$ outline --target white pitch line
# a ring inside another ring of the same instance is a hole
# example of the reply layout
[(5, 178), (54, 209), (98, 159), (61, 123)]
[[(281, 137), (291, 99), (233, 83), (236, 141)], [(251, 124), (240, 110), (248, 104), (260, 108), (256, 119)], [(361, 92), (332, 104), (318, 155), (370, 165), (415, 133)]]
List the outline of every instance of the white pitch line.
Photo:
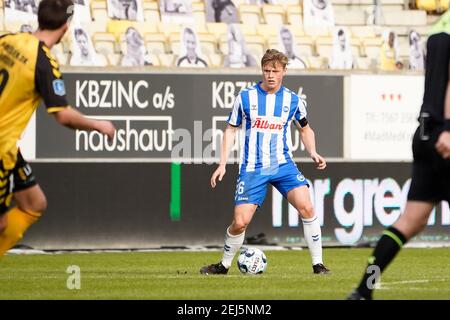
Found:
[[(380, 286), (377, 290), (389, 290), (393, 288), (389, 287), (391, 285), (413, 284), (414, 283), (424, 283), (450, 281), (450, 278), (440, 278), (436, 279), (428, 279), (408, 280), (401, 281), (385, 282), (380, 282)], [(410, 288), (405, 288), (408, 289)]]

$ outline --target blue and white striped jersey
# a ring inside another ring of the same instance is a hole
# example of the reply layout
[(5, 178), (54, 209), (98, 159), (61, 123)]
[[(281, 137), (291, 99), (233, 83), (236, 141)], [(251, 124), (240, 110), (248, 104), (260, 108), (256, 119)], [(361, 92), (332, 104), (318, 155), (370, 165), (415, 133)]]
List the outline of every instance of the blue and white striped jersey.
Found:
[(291, 139), (290, 126), (293, 119), (297, 120), (301, 123), (306, 123), (306, 101), (298, 96), (292, 91), (282, 86), (279, 91), (273, 94), (269, 94), (261, 88), (260, 83), (242, 90), (237, 96), (232, 110), (228, 119), (228, 123), (233, 126), (241, 126), (241, 139), (240, 172), (250, 172), (262, 169), (271, 168), (275, 167), (292, 160), (292, 143)]

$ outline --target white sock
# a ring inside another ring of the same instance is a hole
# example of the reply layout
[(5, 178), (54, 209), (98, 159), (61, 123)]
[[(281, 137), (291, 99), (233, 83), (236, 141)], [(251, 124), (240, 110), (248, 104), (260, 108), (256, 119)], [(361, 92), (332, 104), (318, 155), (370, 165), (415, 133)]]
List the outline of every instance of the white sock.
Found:
[(320, 224), (316, 215), (312, 218), (308, 219), (302, 219), (304, 232), (304, 237), (309, 249), (313, 265), (320, 263), (323, 263), (322, 256), (322, 250), (321, 231)]
[(245, 231), (241, 234), (237, 235), (232, 235), (229, 233), (229, 229), (228, 227), (226, 233), (225, 238), (225, 242), (223, 256), (221, 262), (226, 268), (230, 268), (231, 265), (234, 257), (236, 253), (241, 247), (244, 241)]

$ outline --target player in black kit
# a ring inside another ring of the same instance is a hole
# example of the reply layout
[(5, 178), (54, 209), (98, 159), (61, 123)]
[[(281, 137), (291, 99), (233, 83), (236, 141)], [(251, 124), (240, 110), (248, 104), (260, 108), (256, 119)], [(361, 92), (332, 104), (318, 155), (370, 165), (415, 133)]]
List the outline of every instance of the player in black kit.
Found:
[(433, 28), (427, 42), (427, 51), (424, 96), (419, 118), (419, 125), (413, 137), (413, 155), (412, 178), (406, 206), (404, 212), (395, 224), (384, 231), (368, 261), (368, 266), (358, 287), (348, 296), (348, 300), (371, 300), (375, 282), (387, 266), (394, 258), (404, 244), (411, 238), (423, 230), (426, 225), (433, 208), (437, 203), (444, 200), (450, 201), (450, 83), (449, 78), (450, 68), (450, 10), (447, 11)]

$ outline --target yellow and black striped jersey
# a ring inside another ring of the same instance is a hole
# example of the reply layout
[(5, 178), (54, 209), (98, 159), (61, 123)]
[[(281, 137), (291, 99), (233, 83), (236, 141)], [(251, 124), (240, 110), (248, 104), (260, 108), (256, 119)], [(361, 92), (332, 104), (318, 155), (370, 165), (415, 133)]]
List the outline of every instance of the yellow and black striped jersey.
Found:
[(19, 33), (17, 34), (8, 34), (0, 37), (0, 156), (5, 169), (12, 169), (16, 161), (18, 148), (17, 144), (33, 113), (39, 105), (42, 98), (49, 112), (56, 112), (68, 106), (64, 84), (58, 63), (44, 43), (30, 33)]

